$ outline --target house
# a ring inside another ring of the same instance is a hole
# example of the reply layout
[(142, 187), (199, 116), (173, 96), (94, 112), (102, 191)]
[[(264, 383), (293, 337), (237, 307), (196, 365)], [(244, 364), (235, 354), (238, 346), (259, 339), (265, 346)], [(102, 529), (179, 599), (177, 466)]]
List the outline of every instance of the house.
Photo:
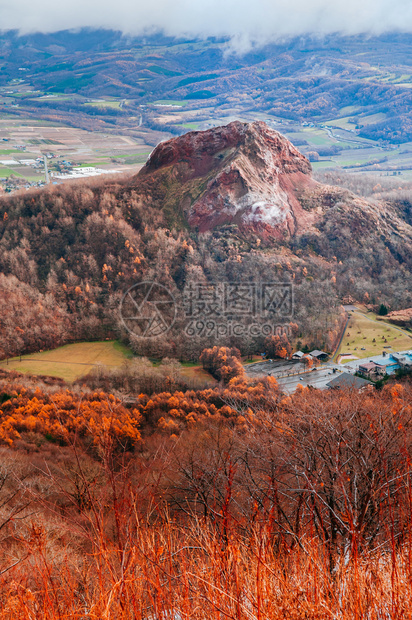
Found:
[(324, 361), (328, 359), (328, 354), (322, 351), (318, 350), (314, 350), (310, 352), (310, 355), (311, 357), (320, 361)]
[(393, 353), (392, 352), (391, 356), (400, 366), (403, 369), (408, 370), (412, 370), (412, 355), (410, 351), (405, 354)]
[(358, 390), (363, 390), (369, 386), (373, 385), (373, 383), (365, 379), (356, 376), (349, 373), (343, 372), (326, 384), (326, 387), (330, 389), (335, 389), (350, 388)]
[(359, 373), (365, 377), (374, 378), (380, 376), (385, 376), (386, 372), (385, 367), (376, 363), (372, 361), (360, 365), (358, 369)]
[(292, 356), (292, 360), (301, 360), (304, 356), (305, 354), (301, 351), (296, 351)]
[(392, 355), (383, 355), (382, 357), (375, 359), (375, 363), (380, 366), (384, 375), (390, 375), (395, 374), (396, 370), (400, 369), (400, 365), (396, 359)]

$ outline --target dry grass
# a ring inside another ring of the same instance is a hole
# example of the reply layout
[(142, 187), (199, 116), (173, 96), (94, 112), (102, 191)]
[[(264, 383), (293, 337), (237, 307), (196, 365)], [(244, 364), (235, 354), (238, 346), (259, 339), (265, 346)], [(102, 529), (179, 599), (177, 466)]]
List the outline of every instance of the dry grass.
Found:
[[(306, 390), (279, 401), (273, 380), (258, 386), (242, 384), (240, 378), (220, 394), (220, 400), (241, 408), (243, 423), (239, 426), (226, 417), (216, 424), (208, 414), (199, 425), (191, 418), (189, 431), (166, 438), (163, 431), (147, 437), (130, 452), (113, 443), (111, 434), (102, 433), (97, 449), (92, 450), (82, 431), (84, 451), (76, 438), (69, 447), (43, 442), (37, 449), (35, 427), (20, 450), (0, 448), (0, 619), (156, 620), (412, 620), (412, 484), (410, 473), (412, 403), (410, 385), (387, 385), (379, 394)], [(15, 416), (21, 426), (23, 414), (34, 424), (41, 394), (37, 394), (24, 409), (19, 401)], [(94, 408), (96, 397), (90, 395), (84, 417), (90, 424), (91, 414), (106, 424), (110, 416)], [(74, 418), (60, 397), (52, 395), (56, 406), (50, 410), (55, 419)], [(164, 416), (166, 402), (177, 418), (179, 399), (168, 394), (160, 405)], [(11, 421), (10, 411), (5, 409), (4, 424)], [(183, 403), (189, 396), (177, 392)], [(188, 412), (196, 409), (187, 401)]]
[(406, 350), (412, 347), (412, 335), (406, 331), (391, 325), (383, 321), (378, 321), (375, 314), (358, 311), (354, 311), (351, 315), (349, 323), (342, 341), (342, 344), (339, 350), (339, 354), (352, 354), (359, 358), (365, 358), (371, 356), (382, 354), (385, 346), (389, 346), (395, 351), (399, 351)]
[(189, 378), (199, 382), (199, 383), (203, 384), (206, 382), (215, 383), (216, 381), (208, 372), (204, 370), (202, 366), (198, 365), (192, 366), (182, 367), (181, 371), (180, 371), (182, 375)]
[(394, 554), (377, 553), (363, 558), (356, 558), (346, 564), (343, 557), (335, 574), (329, 573), (322, 547), (308, 539), (303, 548), (283, 546), (273, 537), (269, 523), (255, 526), (250, 535), (244, 537), (234, 528), (228, 541), (199, 520), (186, 528), (168, 521), (153, 526), (135, 523), (133, 536), (119, 544), (104, 537), (98, 529), (90, 551), (79, 558), (73, 538), (64, 550), (57, 550), (56, 536), (68, 536), (67, 528), (50, 523), (48, 533), (40, 526), (32, 527), (29, 556), (25, 562), (8, 572), (2, 581), (0, 619), (50, 618), (180, 620), (232, 619), (237, 620), (302, 620), (407, 619), (412, 617), (411, 599), (412, 595), (410, 545)]
[(120, 367), (131, 354), (125, 346), (113, 341), (103, 341), (101, 342), (85, 342), (67, 345), (48, 351), (22, 356), (20, 361), (16, 358), (0, 362), (0, 368), (7, 370), (14, 370), (24, 374), (53, 376), (58, 377), (70, 382), (89, 373), (98, 363), (110, 367)]

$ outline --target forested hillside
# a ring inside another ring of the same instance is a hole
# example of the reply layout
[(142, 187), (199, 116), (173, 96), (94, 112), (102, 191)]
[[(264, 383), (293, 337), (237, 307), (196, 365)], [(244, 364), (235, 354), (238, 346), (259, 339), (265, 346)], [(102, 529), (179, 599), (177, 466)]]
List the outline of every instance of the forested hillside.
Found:
[[(122, 327), (118, 312), (120, 301), (128, 287), (145, 279), (163, 283), (179, 301), (184, 287), (191, 282), (242, 282), (271, 279), (295, 285), (295, 321), (300, 331), (310, 334), (314, 345), (324, 345), (326, 332), (334, 330), (340, 301), (346, 295), (373, 303), (383, 302), (393, 309), (410, 307), (410, 248), (393, 229), (388, 215), (382, 215), (382, 226), (388, 224), (388, 237), (380, 238), (366, 218), (376, 216), (355, 202), (353, 213), (346, 195), (345, 206), (331, 208), (328, 220), (322, 220), (317, 232), (294, 238), (289, 242), (264, 243), (254, 234), (245, 235), (231, 226), (202, 234), (184, 227), (170, 228), (161, 209), (141, 203), (132, 184), (127, 178), (124, 182), (101, 182), (81, 183), (50, 188), (40, 192), (26, 192), (2, 199), (0, 205), (0, 288), (4, 302), (2, 316), (2, 357), (55, 346), (60, 343), (85, 338), (102, 338), (114, 335), (129, 337)], [(148, 351), (131, 338), (132, 346), (142, 354), (187, 358), (216, 343), (209, 339), (186, 338), (179, 330), (179, 323), (159, 350)], [(251, 342), (237, 338), (227, 343), (238, 346), (244, 353), (250, 349)]]

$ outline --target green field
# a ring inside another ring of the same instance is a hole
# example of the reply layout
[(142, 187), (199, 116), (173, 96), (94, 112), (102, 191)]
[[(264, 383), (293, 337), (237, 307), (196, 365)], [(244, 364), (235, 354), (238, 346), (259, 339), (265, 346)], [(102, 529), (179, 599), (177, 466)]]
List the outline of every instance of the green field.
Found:
[(179, 76), (183, 74), (182, 73), (165, 68), (158, 65), (148, 65), (147, 68), (150, 71), (156, 74), (163, 75), (169, 77)]
[(340, 116), (343, 117), (347, 115), (348, 115), (352, 116), (357, 114), (361, 108), (358, 107), (360, 106), (345, 106), (339, 110)]
[(377, 123), (384, 121), (386, 119), (386, 115), (383, 113), (376, 113), (376, 114), (365, 116), (359, 117), (359, 123), (363, 125), (365, 125)]
[(185, 123), (181, 125), (183, 127), (190, 130), (198, 130), (200, 126), (200, 124), (195, 122), (188, 122), (190, 123)]
[(53, 350), (22, 356), (20, 363), (19, 358), (10, 359), (8, 363), (4, 360), (0, 362), (0, 368), (8, 370), (14, 370), (25, 374), (53, 376), (61, 378), (66, 381), (71, 382), (89, 373), (97, 363), (110, 367), (120, 367), (125, 360), (133, 356), (127, 347), (116, 341), (101, 341), (99, 342), (86, 342), (66, 345)]
[(338, 127), (342, 129), (349, 130), (354, 129), (355, 125), (354, 124), (349, 122), (349, 116), (345, 116), (347, 117), (343, 117), (335, 119), (329, 119), (328, 121), (328, 125), (330, 125), (334, 127)]
[(13, 174), (14, 176), (23, 178), (23, 175), (22, 175), (15, 170), (11, 168), (5, 167), (0, 165), (0, 177), (8, 177)]
[(187, 105), (187, 101), (177, 100), (158, 100), (153, 103), (156, 105), (164, 105), (177, 106), (182, 107)]
[(111, 158), (112, 162), (130, 165), (139, 164), (145, 164), (149, 156), (150, 152), (146, 153), (138, 153), (127, 155), (122, 155)]
[(374, 313), (366, 313), (359, 310), (351, 313), (349, 322), (340, 348), (337, 354), (351, 354), (359, 358), (364, 358), (382, 354), (384, 347), (390, 346), (393, 351), (400, 351), (412, 348), (412, 334), (406, 331), (391, 325), (385, 321), (378, 320)]
[(102, 108), (115, 108), (119, 109), (122, 102), (118, 101), (102, 101), (100, 102), (88, 102), (83, 105), (88, 106)]
[(315, 162), (311, 162), (311, 167), (312, 165), (313, 170), (323, 169), (324, 168), (336, 168), (336, 162), (332, 160), (323, 160), (321, 161)]
[(302, 133), (304, 134), (304, 138), (311, 144), (316, 145), (320, 145), (324, 146), (332, 143), (336, 143), (336, 141), (331, 140), (325, 131), (321, 130), (316, 130), (312, 128), (303, 128)]

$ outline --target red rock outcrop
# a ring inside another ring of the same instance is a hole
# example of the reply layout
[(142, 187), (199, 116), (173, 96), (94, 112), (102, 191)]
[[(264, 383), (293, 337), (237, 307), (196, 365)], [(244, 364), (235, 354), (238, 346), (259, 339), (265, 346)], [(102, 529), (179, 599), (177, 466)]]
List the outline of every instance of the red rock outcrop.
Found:
[(302, 209), (298, 196), (315, 188), (318, 184), (312, 179), (310, 162), (285, 138), (262, 122), (244, 123), (236, 121), (224, 126), (200, 132), (192, 132), (159, 144), (152, 153), (147, 163), (133, 181), (140, 200), (163, 209), (168, 218), (183, 218), (188, 224), (202, 232), (227, 224), (237, 224), (240, 229), (251, 229), (265, 236), (283, 238), (301, 233), (310, 228), (317, 216), (316, 209)]

